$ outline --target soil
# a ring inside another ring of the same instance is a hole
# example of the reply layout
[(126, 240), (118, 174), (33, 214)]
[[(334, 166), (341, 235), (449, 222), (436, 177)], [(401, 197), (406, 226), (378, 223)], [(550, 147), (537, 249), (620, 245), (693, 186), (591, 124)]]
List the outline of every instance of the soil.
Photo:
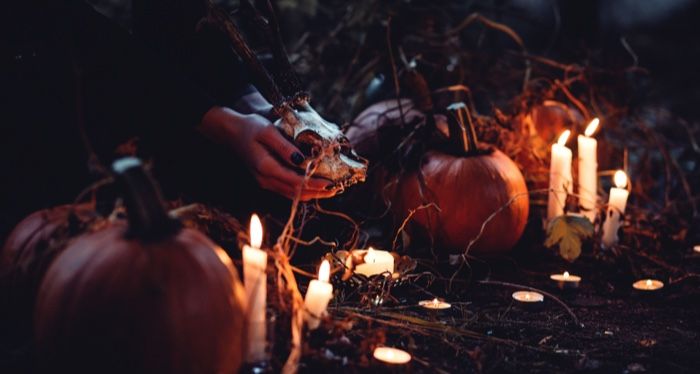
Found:
[[(398, 300), (375, 308), (366, 308), (354, 301), (341, 300), (330, 309), (333, 320), (308, 336), (302, 372), (334, 371), (339, 372), (377, 371), (426, 372), (554, 373), (558, 372), (623, 373), (647, 372), (668, 373), (690, 373), (700, 371), (699, 339), (700, 319), (698, 277), (693, 275), (682, 278), (658, 277), (667, 285), (659, 291), (649, 292), (635, 291), (627, 255), (614, 256), (610, 253), (585, 254), (573, 264), (566, 264), (543, 248), (520, 251), (509, 258), (470, 262), (471, 271), (462, 271), (452, 283), (452, 290), (448, 290), (449, 278), (439, 278), (429, 285), (426, 278), (398, 287), (391, 292)], [(548, 296), (538, 309), (525, 308), (510, 297), (515, 288), (501, 285), (480, 283), (480, 279), (508, 282), (537, 288), (552, 294), (568, 305), (579, 321), (579, 326), (562, 306)], [(389, 367), (370, 358), (375, 345), (395, 346), (410, 352), (414, 358), (409, 365)], [(668, 252), (661, 262), (680, 264), (689, 275), (700, 268), (700, 255), (689, 249)], [(548, 276), (564, 270), (583, 277), (580, 287), (573, 291), (560, 291)], [(454, 306), (446, 312), (426, 312), (416, 305), (418, 300), (436, 297), (443, 298)], [(430, 262), (430, 267), (449, 277), (456, 268)], [(428, 270), (424, 265), (415, 271)]]

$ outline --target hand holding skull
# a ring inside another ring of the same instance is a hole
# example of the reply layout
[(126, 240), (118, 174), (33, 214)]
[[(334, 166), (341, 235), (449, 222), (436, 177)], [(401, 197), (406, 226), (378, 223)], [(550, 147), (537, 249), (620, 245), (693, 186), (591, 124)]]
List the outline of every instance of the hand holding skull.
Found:
[(225, 144), (244, 161), (260, 186), (265, 189), (275, 192), (288, 198), (293, 199), (299, 194), (301, 200), (306, 201), (318, 198), (328, 198), (334, 196), (338, 191), (329, 181), (316, 178), (304, 178), (303, 171), (299, 166), (305, 163), (305, 158), (296, 146), (286, 139), (274, 125), (268, 119), (256, 114), (244, 115), (228, 108), (214, 107), (206, 113), (200, 125), (200, 131), (210, 139)]

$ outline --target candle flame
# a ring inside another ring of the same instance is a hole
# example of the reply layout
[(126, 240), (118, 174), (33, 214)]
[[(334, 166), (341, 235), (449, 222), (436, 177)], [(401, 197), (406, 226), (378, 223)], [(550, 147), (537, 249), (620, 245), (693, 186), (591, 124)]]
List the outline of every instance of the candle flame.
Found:
[(250, 245), (254, 248), (260, 248), (262, 244), (263, 231), (261, 222), (257, 214), (253, 214), (250, 221)]
[(440, 303), (440, 301), (436, 298), (435, 297), (432, 301), (433, 305), (438, 306)]
[(571, 131), (569, 130), (565, 130), (559, 137), (557, 143), (558, 144), (563, 146), (564, 145), (565, 145), (570, 135)]
[(530, 298), (530, 293), (528, 292), (529, 293), (525, 293), (525, 299), (529, 300), (531, 297)]
[(393, 359), (394, 357), (394, 351), (390, 350), (389, 349), (386, 353), (386, 357), (389, 359)]
[(614, 182), (617, 188), (622, 188), (626, 187), (628, 180), (627, 176), (624, 171), (620, 170), (617, 170), (614, 175)]
[(376, 261), (376, 254), (374, 253), (374, 249), (371, 247), (369, 247), (364, 257), (364, 262), (367, 263), (375, 263)]
[(590, 137), (594, 134), (598, 127), (600, 122), (598, 118), (596, 116), (589, 124), (586, 129), (584, 133), (586, 137)]
[(566, 270), (563, 274), (564, 279), (565, 278), (569, 278), (570, 276), (569, 272), (567, 271)]
[(329, 260), (324, 260), (321, 265), (319, 269), (318, 277), (319, 281), (324, 282), (329, 282), (330, 272), (330, 265), (328, 261)]
[(647, 288), (651, 288), (652, 286), (652, 281), (651, 279), (647, 279), (646, 282), (646, 286)]

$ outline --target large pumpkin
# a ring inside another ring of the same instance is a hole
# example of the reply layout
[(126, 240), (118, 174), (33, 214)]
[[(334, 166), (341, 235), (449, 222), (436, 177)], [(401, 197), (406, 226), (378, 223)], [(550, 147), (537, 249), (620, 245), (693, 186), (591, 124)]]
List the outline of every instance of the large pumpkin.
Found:
[(89, 225), (97, 220), (98, 216), (90, 204), (64, 205), (35, 212), (20, 221), (8, 237), (0, 253), (0, 325), (2, 346), (19, 352), (30, 353), (30, 346), (33, 336), (32, 330), (34, 305), (40, 282), (52, 260), (61, 252), (72, 238), (85, 230)]
[(116, 222), (101, 230), (76, 238), (51, 265), (42, 282), (36, 306), (35, 323), (38, 358), (42, 371), (87, 373), (235, 373), (241, 364), (244, 352), (245, 322), (245, 302), (241, 285), (236, 271), (226, 253), (198, 231), (184, 228), (166, 213), (156, 187), (137, 159), (129, 158), (116, 161), (113, 169), (124, 194), (129, 223)]
[[(387, 184), (375, 193), (384, 193), (390, 202), (396, 223), (400, 224), (415, 210), (407, 226), (411, 235), (431, 242), (437, 249), (461, 253), (467, 248), (470, 242), (478, 237), (470, 249), (470, 253), (493, 254), (509, 251), (520, 238), (527, 222), (529, 207), (529, 198), (525, 180), (517, 165), (499, 150), (480, 147), (466, 105), (452, 105), (448, 114), (449, 142), (426, 152), (416, 170), (395, 175), (386, 172), (374, 174), (383, 179), (379, 184)], [(372, 114), (377, 122), (385, 122), (375, 115), (382, 107), (364, 112)], [(483, 224), (492, 214), (493, 216), (479, 236)], [(350, 141), (360, 141), (366, 137), (353, 136)], [(378, 123), (371, 126), (378, 129), (385, 125)], [(430, 203), (434, 203), (439, 209), (434, 208)]]

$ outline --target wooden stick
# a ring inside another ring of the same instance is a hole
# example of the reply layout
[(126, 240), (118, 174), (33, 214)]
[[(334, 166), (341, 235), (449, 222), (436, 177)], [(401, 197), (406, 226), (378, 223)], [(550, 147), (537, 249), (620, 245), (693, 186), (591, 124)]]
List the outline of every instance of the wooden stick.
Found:
[(268, 72), (252, 50), (245, 41), (237, 26), (234, 23), (226, 11), (216, 6), (209, 0), (208, 3), (208, 14), (206, 20), (218, 28), (228, 36), (235, 51), (241, 57), (253, 74), (255, 78), (257, 88), (259, 88), (264, 97), (274, 106), (276, 110), (285, 106), (286, 100), (283, 94)]
[(269, 0), (256, 0), (257, 7), (249, 0), (245, 0), (241, 2), (241, 9), (248, 13), (259, 33), (263, 35), (272, 53), (275, 67), (272, 73), (283, 94), (289, 97), (297, 96), (301, 91), (301, 83), (290, 62), (281, 34), (279, 24), (274, 10)]

